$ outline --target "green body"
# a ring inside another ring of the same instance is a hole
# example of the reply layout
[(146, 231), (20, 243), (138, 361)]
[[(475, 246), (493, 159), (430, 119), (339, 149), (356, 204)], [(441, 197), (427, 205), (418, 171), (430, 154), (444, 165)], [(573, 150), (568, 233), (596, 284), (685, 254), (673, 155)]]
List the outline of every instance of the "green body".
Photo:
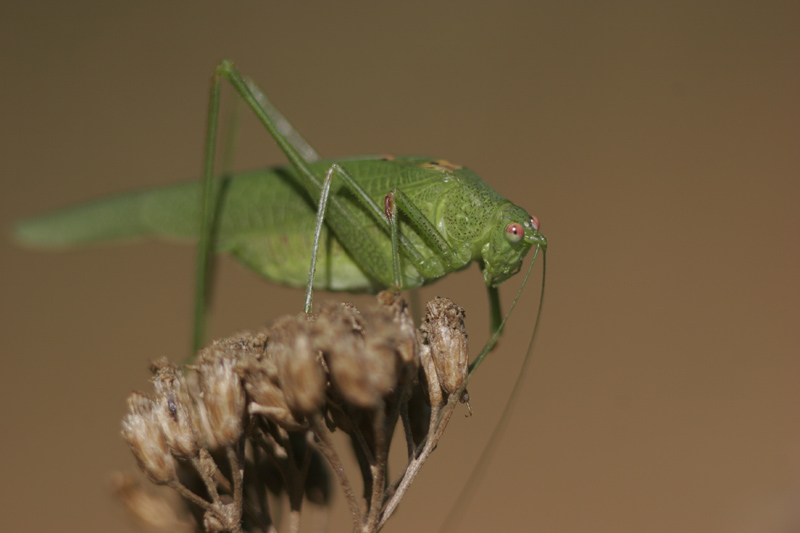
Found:
[[(456, 253), (447, 264), (432, 243), (400, 218), (402, 232), (425, 259), (417, 265), (401, 258), (404, 288), (418, 287), (467, 266), (474, 260), (483, 261), (499, 216), (513, 214), (521, 223), (530, 220), (529, 215), (495, 192), (470, 170), (451, 166), (443, 166), (431, 158), (411, 157), (383, 158), (367, 157), (337, 161), (378, 205), (383, 205), (385, 196), (393, 189), (401, 190), (445, 238)], [(298, 187), (295, 172), (291, 166), (243, 173), (216, 181), (220, 197), (214, 240), (216, 251), (229, 253), (267, 279), (290, 286), (301, 287), (306, 285), (313, 241), (317, 203)], [(70, 208), (20, 222), (15, 235), (21, 242), (38, 247), (68, 247), (95, 242), (145, 237), (196, 241), (200, 231), (200, 181), (195, 181), (161, 188), (125, 194)], [(344, 203), (349, 220), (339, 222), (349, 228), (347, 236), (332, 237), (324, 226), (313, 288), (354, 292), (379, 290), (391, 286), (392, 256), (390, 238), (342, 184), (334, 182), (330, 197)], [(503, 280), (517, 271), (530, 245), (522, 247), (505, 273)], [(315, 174), (323, 175), (334, 161), (318, 161), (310, 165)], [(377, 251), (359, 245), (373, 238), (381, 245)]]
[[(222, 61), (213, 73), (209, 102), (203, 180), (117, 196), (22, 221), (16, 228), (17, 241), (39, 248), (67, 248), (89, 243), (140, 238), (164, 238), (198, 241), (192, 356), (203, 345), (209, 251), (228, 252), (267, 279), (290, 286), (306, 287), (306, 313), (311, 311), (312, 288), (356, 292), (391, 288), (395, 290), (419, 287), (478, 261), (488, 290), (492, 336), (470, 366), (470, 376), (495, 345), (522, 289), (503, 319), (497, 286), (519, 271), (524, 256), (533, 247), (544, 252), (548, 244), (535, 219), (494, 191), (471, 171), (443, 160), (418, 157), (368, 157), (323, 161), (253, 82), (243, 77), (229, 60)], [(221, 81), (227, 80), (264, 126), (290, 162), (284, 167), (243, 173), (221, 179), (213, 179)], [(524, 372), (520, 373), (511, 391), (514, 399)], [(536, 323), (537, 327), (544, 291), (544, 268), (543, 264), (542, 289)], [(453, 396), (461, 399), (467, 382)], [(498, 428), (502, 426), (509, 409), (505, 410)], [(533, 337), (525, 361), (529, 360)]]
[[(193, 347), (194, 354), (203, 344), (208, 280), (208, 256), (211, 251), (228, 252), (266, 278), (290, 286), (306, 286), (305, 312), (310, 313), (313, 288), (356, 292), (420, 287), (478, 260), (488, 292), (493, 335), (472, 368), (492, 349), (503, 327), (497, 285), (519, 271), (524, 256), (532, 246), (545, 251), (547, 243), (534, 218), (495, 192), (473, 172), (443, 160), (419, 157), (367, 157), (323, 161), (254, 83), (243, 77), (228, 59), (215, 68), (211, 84), (202, 181), (114, 197), (20, 222), (15, 233), (19, 241), (37, 247), (69, 247), (92, 242), (148, 237), (197, 240), (197, 255)], [(284, 167), (241, 174), (214, 180), (221, 81), (227, 80), (270, 134), (290, 162)]]

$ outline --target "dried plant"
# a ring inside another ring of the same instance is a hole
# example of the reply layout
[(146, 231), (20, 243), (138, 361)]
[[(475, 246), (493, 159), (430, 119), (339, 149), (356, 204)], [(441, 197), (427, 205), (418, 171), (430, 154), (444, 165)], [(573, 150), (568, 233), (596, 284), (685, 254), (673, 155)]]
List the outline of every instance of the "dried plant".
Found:
[[(247, 332), (212, 342), (185, 371), (163, 358), (153, 363), (153, 394), (132, 393), (122, 432), (143, 472), (153, 483), (170, 487), (181, 497), (179, 506), (146, 490), (126, 474), (116, 480), (118, 496), (146, 528), (159, 531), (262, 532), (298, 531), (304, 499), (318, 505), (329, 505), (331, 471), (339, 481), (350, 509), (354, 532), (373, 532), (381, 530), (439, 440), (458, 402), (466, 400), (468, 352), (463, 310), (448, 299), (436, 298), (427, 304), (427, 314), (419, 330), (415, 329), (405, 299), (388, 291), (378, 295), (378, 304), (362, 313), (350, 304), (324, 304), (316, 315), (285, 316), (258, 333)], [(337, 428), (348, 435), (360, 469), (364, 499), (358, 498), (330, 436)], [(409, 463), (397, 479), (388, 479), (389, 448), (398, 419), (403, 425)], [(281, 497), (287, 499), (290, 512), (286, 525), (279, 523)]]

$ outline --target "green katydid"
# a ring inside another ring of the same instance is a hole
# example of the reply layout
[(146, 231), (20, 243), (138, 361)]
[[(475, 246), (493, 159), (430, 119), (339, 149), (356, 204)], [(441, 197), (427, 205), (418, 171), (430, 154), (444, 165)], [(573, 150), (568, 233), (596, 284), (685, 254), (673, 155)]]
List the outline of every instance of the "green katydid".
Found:
[[(478, 260), (488, 290), (493, 337), (469, 369), (473, 370), (495, 343), (502, 330), (498, 285), (518, 272), (528, 249), (546, 250), (546, 238), (540, 233), (537, 219), (499, 195), (470, 170), (435, 158), (376, 156), (323, 161), (249, 79), (243, 78), (230, 61), (225, 60), (217, 66), (211, 84), (203, 181), (126, 194), (24, 220), (16, 228), (16, 237), (21, 243), (44, 248), (70, 247), (92, 242), (140, 237), (164, 237), (199, 241), (193, 348), (198, 349), (203, 339), (208, 251), (228, 252), (267, 279), (290, 286), (307, 287), (306, 312), (310, 310), (311, 288), (318, 289), (356, 292), (375, 291), (385, 288), (404, 290), (423, 286)], [(290, 162), (290, 166), (246, 172), (214, 180), (214, 163), (221, 80), (226, 79), (270, 133)]]
[[(422, 286), (478, 261), (489, 295), (492, 337), (470, 366), (470, 375), (493, 348), (529, 277), (538, 251), (546, 252), (547, 242), (539, 230), (538, 220), (494, 191), (472, 171), (438, 158), (375, 156), (323, 161), (251, 81), (241, 76), (230, 61), (220, 62), (212, 79), (207, 128), (203, 180), (122, 195), (24, 220), (17, 225), (15, 235), (19, 242), (39, 248), (66, 248), (94, 242), (142, 237), (161, 237), (199, 241), (196, 280), (193, 353), (201, 346), (204, 330), (209, 251), (230, 253), (266, 279), (289, 286), (306, 287), (306, 313), (310, 312), (312, 289), (369, 293), (382, 289), (406, 290)], [(226, 79), (264, 125), (290, 162), (289, 166), (240, 173), (213, 179), (221, 80)], [(474, 488), (505, 425), (525, 371), (541, 313), (541, 299), (530, 346), (507, 406), (464, 491)], [(504, 318), (501, 313), (498, 285), (519, 271), (525, 254), (533, 247), (537, 249), (521, 287)], [(467, 388), (465, 382), (456, 398)], [(458, 499), (465, 504), (464, 492)]]

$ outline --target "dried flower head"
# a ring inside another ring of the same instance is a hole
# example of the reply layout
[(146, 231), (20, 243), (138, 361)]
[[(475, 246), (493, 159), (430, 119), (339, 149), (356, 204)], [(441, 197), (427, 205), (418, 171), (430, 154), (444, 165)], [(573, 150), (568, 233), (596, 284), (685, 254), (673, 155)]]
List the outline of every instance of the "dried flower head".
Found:
[(193, 457), (197, 454), (198, 446), (198, 439), (195, 429), (197, 425), (197, 415), (188, 393), (188, 389), (184, 377), (178, 373), (177, 366), (169, 362), (165, 357), (154, 362), (151, 366), (154, 376), (151, 380), (154, 384), (155, 394), (154, 402), (156, 406), (155, 414), (160, 424), (168, 446), (175, 456), (185, 458)]
[(369, 309), (364, 313), (365, 333), (365, 350), (370, 353), (376, 353), (385, 362), (394, 361), (396, 370), (397, 381), (401, 383), (409, 383), (415, 379), (420, 362), (417, 336), (406, 300), (400, 296), (389, 291), (384, 291), (378, 294), (378, 305)]
[[(128, 486), (122, 497), (134, 515), (150, 515), (153, 527), (202, 529), (215, 532), (278, 531), (271, 510), (273, 499), (289, 499), (291, 531), (297, 530), (303, 499), (325, 506), (331, 502), (330, 476), (338, 478), (350, 508), (354, 530), (375, 533), (384, 526), (415, 476), (437, 444), (458, 402), (445, 402), (445, 395), (456, 393), (466, 380), (468, 352), (463, 310), (448, 300), (439, 298), (429, 303), (425, 323), (415, 331), (407, 304), (401, 297), (388, 291), (378, 295), (378, 305), (362, 313), (349, 304), (323, 304), (318, 315), (285, 316), (256, 334), (246, 332), (214, 342), (199, 354), (198, 362), (185, 377), (178, 367), (161, 358), (152, 365), (154, 396), (135, 393), (129, 398), (129, 413), (123, 418), (123, 434), (144, 473), (157, 484), (167, 484), (189, 504), (174, 515), (157, 500)], [(335, 428), (348, 434), (361, 472), (364, 502), (358, 501), (330, 435)], [(389, 483), (388, 460), (393, 434), (401, 418), (408, 452), (406, 472)]]
[[(200, 384), (210, 432), (218, 446), (230, 446), (237, 443), (242, 434), (243, 420), (245, 404), (245, 397), (240, 378), (236, 371), (237, 361), (237, 354), (229, 343), (216, 342), (201, 351), (199, 368)], [(240, 344), (234, 344), (233, 348), (240, 347), (246, 349)]]
[(241, 377), (248, 403), (248, 413), (262, 415), (290, 431), (299, 431), (305, 427), (303, 421), (296, 418), (289, 407), (285, 394), (280, 385), (278, 373), (278, 366), (273, 357), (269, 356), (266, 345), (270, 343), (269, 335), (266, 331), (258, 336), (263, 342), (254, 346), (240, 357), (237, 366), (237, 371)]
[(139, 392), (134, 392), (128, 399), (129, 413), (123, 418), (122, 427), (122, 436), (128, 443), (141, 469), (154, 483), (165, 484), (176, 479), (176, 462), (171, 454), (166, 440), (155, 412), (157, 406), (151, 398)]
[(403, 379), (413, 379), (420, 365), (418, 336), (408, 303), (401, 295), (388, 290), (380, 292), (377, 296), (380, 310), (390, 315), (394, 325), (396, 350), (401, 362), (405, 366)]
[(275, 322), (270, 329), (270, 335), (267, 347), (267, 354), (274, 362), (277, 368), (278, 379), (288, 406), (291, 410), (304, 415), (309, 415), (318, 411), (324, 402), (326, 378), (318, 356), (318, 350), (314, 349), (311, 334), (311, 327), (305, 315), (283, 317)]
[(394, 354), (389, 354), (384, 350), (365, 346), (365, 326), (363, 317), (354, 307), (340, 304), (322, 306), (313, 328), (315, 347), (322, 352), (330, 372), (331, 379), (337, 390), (346, 401), (363, 408), (375, 408), (382, 405), (382, 398), (392, 390), (396, 383)]
[(464, 323), (465, 314), (462, 308), (447, 298), (437, 297), (427, 303), (427, 312), (425, 320), (421, 328), (425, 344), (429, 346), (439, 383), (444, 391), (451, 394), (458, 390), (467, 380), (469, 358), (467, 332)]

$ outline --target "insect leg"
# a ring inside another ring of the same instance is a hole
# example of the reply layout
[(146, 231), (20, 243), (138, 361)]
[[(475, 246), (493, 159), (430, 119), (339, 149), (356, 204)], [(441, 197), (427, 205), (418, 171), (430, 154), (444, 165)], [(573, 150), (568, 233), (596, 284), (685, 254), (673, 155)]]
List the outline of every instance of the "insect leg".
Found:
[(317, 213), (312, 251), (311, 261), (307, 285), (304, 311), (307, 315), (311, 313), (312, 303), (313, 283), (319, 247), (319, 242), (330, 190), (332, 179), (335, 172), (341, 168), (336, 164), (333, 164), (328, 170), (324, 181)]
[[(498, 287), (487, 286), (488, 298), (489, 298), (490, 318), (491, 329), (490, 330), (490, 334), (496, 333), (500, 328), (502, 321), (502, 309), (500, 301), (499, 291)], [(496, 340), (489, 349), (491, 351), (496, 343)]]
[(442, 260), (448, 268), (455, 269), (469, 261), (469, 258), (459, 258), (456, 251), (447, 241), (444, 237), (401, 189), (393, 188), (385, 198), (385, 211), (390, 224), (392, 243), (392, 249), (394, 280), (394, 286), (399, 289), (399, 248), (397, 242), (397, 236), (399, 232), (399, 220), (397, 216), (398, 211), (402, 211), (411, 223), (418, 231), (439, 253)]
[(197, 252), (195, 286), (194, 321), (192, 344), (192, 356), (197, 353), (204, 341), (206, 310), (206, 293), (208, 282), (209, 255), (215, 216), (216, 194), (213, 177), (216, 141), (219, 113), (220, 85), (218, 79), (214, 78), (211, 85), (208, 109), (203, 170), (203, 180), (201, 189), (200, 230)]
[(306, 162), (312, 163), (320, 159), (316, 152), (294, 128), (291, 124), (267, 98), (264, 94), (251, 79), (244, 77), (244, 81), (256, 100), (275, 124), (278, 130), (296, 150)]
[(397, 205), (392, 190), (385, 198), (385, 213), (390, 223), (391, 244), (392, 252), (393, 290), (399, 291), (402, 285), (401, 278), (400, 262), (398, 242), (399, 228)]
[[(297, 173), (298, 184), (309, 194), (315, 203), (319, 202), (322, 185), (319, 179), (315, 176), (302, 152), (305, 141), (290, 141), (285, 134), (295, 132), (280, 114), (268, 112), (261, 104), (257, 95), (264, 96), (259, 90), (256, 95), (251, 89), (254, 84), (245, 80), (229, 60), (224, 60), (216, 68), (213, 78), (213, 84), (218, 86), (220, 79), (227, 79), (240, 96), (248, 105), (282, 150)], [(329, 201), (327, 222), (353, 255), (359, 256), (359, 264), (384, 285), (388, 286), (392, 283), (385, 274), (369, 264), (369, 258), (375, 256), (377, 243), (362, 239), (358, 239), (359, 229), (353, 225), (348, 214), (348, 209), (340, 198), (333, 196)], [(384, 215), (383, 211), (366, 193), (363, 189), (341, 166), (335, 173), (343, 179), (347, 186), (379, 225), (389, 232), (389, 222)], [(422, 256), (404, 236), (399, 235), (399, 245), (404, 253), (418, 263), (422, 261)], [(278, 122), (286, 122), (280, 128)]]
[(402, 190), (394, 188), (389, 194), (393, 196), (399, 208), (430, 242), (446, 257), (453, 255), (452, 249), (440, 232), (433, 226), (417, 207)]
[(424, 238), (440, 252), (442, 258), (447, 265), (451, 267), (460, 266), (459, 263), (469, 260), (466, 258), (458, 258), (456, 250), (451, 246), (445, 238), (402, 190), (394, 188), (387, 196), (387, 199), (392, 196), (392, 201), (397, 203), (399, 210), (403, 212)]
[[(502, 332), (506, 322), (517, 304), (530, 276), (539, 253), (540, 249), (537, 245), (535, 249), (534, 256), (531, 261), (520, 288), (502, 320), (492, 334), (484, 347), (469, 367), (469, 376), (471, 377), (473, 373), (496, 344)], [(539, 315), (537, 315), (536, 324), (534, 328), (534, 336), (538, 325)], [(492, 314), (499, 311), (499, 296), (497, 302), (497, 311), (491, 310)], [(542, 300), (540, 299), (540, 314)], [(489, 291), (491, 301), (491, 291)]]
[[(214, 207), (217, 203), (213, 182), (220, 101), (220, 74), (216, 72), (212, 79), (208, 111), (203, 179), (201, 198), (201, 214), (199, 239), (197, 257), (193, 337), (192, 342), (193, 354), (197, 352), (204, 340), (210, 258), (211, 240), (215, 224), (216, 212)], [(316, 152), (271, 103), (250, 79), (242, 79), (270, 122), (276, 124), (276, 130), (305, 163), (310, 163), (319, 159)], [(229, 154), (233, 151), (228, 146), (225, 153)]]

